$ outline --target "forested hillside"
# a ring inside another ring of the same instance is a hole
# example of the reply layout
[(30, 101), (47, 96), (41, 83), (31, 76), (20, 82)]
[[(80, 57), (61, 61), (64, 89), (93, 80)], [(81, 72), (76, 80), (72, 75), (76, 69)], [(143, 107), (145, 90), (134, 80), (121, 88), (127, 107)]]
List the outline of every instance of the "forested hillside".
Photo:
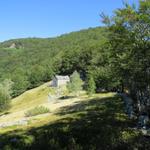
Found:
[[(35, 87), (39, 85), (43, 82), (50, 80), (54, 74), (66, 74), (70, 75), (73, 71), (77, 70), (81, 75), (83, 79), (86, 79), (87, 73), (88, 75), (89, 70), (94, 70), (96, 75), (95, 79), (98, 84), (98, 76), (97, 72), (100, 70), (98, 68), (101, 67), (103, 68), (104, 73), (106, 69), (105, 66), (107, 62), (104, 51), (107, 53), (107, 48), (104, 48), (106, 41), (107, 31), (101, 27), (91, 28), (87, 30), (83, 30), (78, 32), (75, 32), (58, 37), (45, 39), (37, 38), (17, 39), (4, 42), (0, 44), (0, 80), (2, 81), (5, 79), (11, 79), (13, 82), (13, 96), (17, 96), (28, 89)], [(96, 70), (95, 69), (96, 65), (98, 67)], [(102, 82), (106, 82), (103, 79)]]
[(54, 74), (71, 75), (75, 70), (79, 72), (81, 77), (84, 81), (86, 89), (91, 78), (92, 83), (96, 85), (96, 90), (99, 91), (103, 89), (108, 91), (113, 90), (128, 93), (134, 100), (132, 108), (134, 109), (135, 113), (140, 115), (143, 114), (149, 115), (150, 113), (150, 60), (150, 19), (149, 15), (150, 9), (150, 1), (139, 1), (139, 5), (137, 6), (124, 3), (124, 8), (115, 10), (113, 18), (103, 14), (101, 15), (104, 23), (105, 23), (105, 27), (98, 27), (71, 33), (54, 38), (48, 39), (43, 39), (33, 38), (13, 40), (7, 41), (0, 44), (0, 80), (3, 81), (7, 78), (13, 82), (5, 82), (1, 84), (1, 87), (7, 83), (11, 83), (13, 85), (12, 90), (12, 96), (16, 96), (31, 88), (35, 87), (46, 81), (51, 80)]

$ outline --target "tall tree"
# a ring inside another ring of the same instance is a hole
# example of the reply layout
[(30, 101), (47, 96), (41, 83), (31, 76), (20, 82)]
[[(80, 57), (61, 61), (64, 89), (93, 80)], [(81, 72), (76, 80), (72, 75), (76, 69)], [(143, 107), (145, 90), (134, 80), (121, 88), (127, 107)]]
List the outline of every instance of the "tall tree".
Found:
[(67, 86), (67, 87), (69, 91), (70, 92), (76, 95), (77, 97), (79, 94), (79, 93), (82, 89), (83, 82), (82, 81), (80, 77), (80, 74), (76, 71), (74, 71), (72, 75), (70, 77), (70, 81)]
[(111, 63), (113, 71), (120, 79), (120, 82), (122, 85), (123, 90), (125, 87), (129, 90), (132, 97), (141, 105), (149, 106), (150, 100), (149, 102), (150, 96), (150, 60), (150, 5), (150, 1), (148, 0), (140, 0), (139, 2), (139, 6), (134, 5), (130, 5), (126, 3), (124, 4), (124, 8), (116, 10), (114, 16), (115, 17), (110, 18), (107, 16), (103, 15), (103, 19), (104, 23), (106, 23), (110, 33), (108, 37), (111, 47)]
[(89, 76), (87, 80), (87, 92), (89, 96), (90, 96), (95, 93), (96, 87), (96, 85), (94, 79), (92, 75), (89, 75)]
[(9, 107), (11, 95), (12, 91), (11, 92), (12, 85), (12, 81), (10, 80), (5, 80), (1, 83), (0, 84), (0, 111), (3, 111)]

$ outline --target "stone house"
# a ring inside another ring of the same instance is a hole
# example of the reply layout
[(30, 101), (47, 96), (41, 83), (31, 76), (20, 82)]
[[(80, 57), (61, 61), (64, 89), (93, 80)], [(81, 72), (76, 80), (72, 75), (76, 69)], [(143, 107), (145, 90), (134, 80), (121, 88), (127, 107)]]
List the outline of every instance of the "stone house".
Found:
[(59, 87), (65, 85), (69, 82), (70, 82), (70, 77), (68, 76), (63, 76), (57, 75), (53, 78), (52, 82), (52, 86), (55, 87)]

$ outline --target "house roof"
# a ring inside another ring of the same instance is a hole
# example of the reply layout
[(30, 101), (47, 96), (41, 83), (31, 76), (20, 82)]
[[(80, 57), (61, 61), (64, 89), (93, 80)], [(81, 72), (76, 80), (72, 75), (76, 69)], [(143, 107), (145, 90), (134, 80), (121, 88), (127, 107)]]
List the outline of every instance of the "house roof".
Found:
[(54, 77), (58, 80), (70, 80), (69, 76), (63, 76), (57, 75)]

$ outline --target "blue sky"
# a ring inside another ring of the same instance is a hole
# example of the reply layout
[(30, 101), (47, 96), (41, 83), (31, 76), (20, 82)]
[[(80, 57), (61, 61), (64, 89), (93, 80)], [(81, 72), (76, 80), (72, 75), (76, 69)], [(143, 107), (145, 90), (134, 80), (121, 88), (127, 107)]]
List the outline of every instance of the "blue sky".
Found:
[[(17, 38), (32, 37), (52, 37), (56, 36), (73, 31), (77, 31), (81, 29), (92, 27), (100, 26), (101, 25), (99, 13), (104, 12), (110, 15), (114, 9), (122, 7), (122, 0), (1, 0), (0, 3), (1, 8), (0, 11), (0, 41)], [(131, 3), (133, 2), (137, 3), (138, 0), (127, 0)]]

